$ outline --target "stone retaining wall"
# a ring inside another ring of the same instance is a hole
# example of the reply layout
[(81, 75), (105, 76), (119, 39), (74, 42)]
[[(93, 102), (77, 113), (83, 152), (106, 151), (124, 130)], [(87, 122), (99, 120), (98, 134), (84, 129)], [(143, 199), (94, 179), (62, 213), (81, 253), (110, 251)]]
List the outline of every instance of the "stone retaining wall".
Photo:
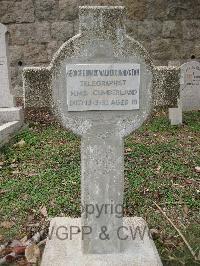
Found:
[(171, 61), (176, 61), (185, 62), (193, 56), (200, 60), (200, 2), (196, 0), (184, 1), (186, 0), (123, 0), (119, 1), (97, 0), (93, 1), (69, 0), (0, 0), (0, 22), (8, 26), (9, 32), (9, 45), (11, 65), (12, 81), (12, 86), (15, 95), (22, 96), (22, 84), (21, 71), (24, 66), (36, 66), (47, 65), (52, 58), (55, 51), (67, 40), (78, 32), (78, 5), (124, 5), (127, 9), (127, 18), (126, 25), (128, 34), (142, 43), (145, 48), (149, 51), (155, 65), (166, 65)]

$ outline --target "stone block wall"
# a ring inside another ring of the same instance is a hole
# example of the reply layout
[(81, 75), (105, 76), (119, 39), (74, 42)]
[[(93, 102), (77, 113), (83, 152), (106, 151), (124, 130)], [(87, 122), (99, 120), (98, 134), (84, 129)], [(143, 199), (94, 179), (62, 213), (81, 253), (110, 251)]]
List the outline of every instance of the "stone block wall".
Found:
[(128, 34), (140, 41), (149, 52), (153, 60), (156, 65), (166, 65), (171, 61), (177, 61), (184, 62), (192, 57), (200, 60), (200, 1), (196, 0), (112, 0), (31, 0), (0, 0), (0, 22), (8, 26), (9, 34), (9, 45), (12, 81), (12, 86), (15, 96), (22, 96), (22, 84), (21, 71), (24, 66), (34, 66), (47, 65), (50, 61), (55, 51), (67, 40), (78, 32), (78, 5), (124, 5), (127, 9), (127, 16), (126, 25)]

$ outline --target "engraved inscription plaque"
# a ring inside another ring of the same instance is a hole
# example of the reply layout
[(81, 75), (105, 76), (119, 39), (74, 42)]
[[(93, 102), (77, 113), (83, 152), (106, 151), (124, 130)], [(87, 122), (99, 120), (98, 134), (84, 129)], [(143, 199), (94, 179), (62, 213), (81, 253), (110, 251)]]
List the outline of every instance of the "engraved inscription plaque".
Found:
[(68, 107), (68, 111), (72, 111), (109, 110), (134, 110), (139, 109), (139, 98), (140, 76), (140, 64), (123, 63), (121, 64), (68, 64), (66, 67), (67, 100)]

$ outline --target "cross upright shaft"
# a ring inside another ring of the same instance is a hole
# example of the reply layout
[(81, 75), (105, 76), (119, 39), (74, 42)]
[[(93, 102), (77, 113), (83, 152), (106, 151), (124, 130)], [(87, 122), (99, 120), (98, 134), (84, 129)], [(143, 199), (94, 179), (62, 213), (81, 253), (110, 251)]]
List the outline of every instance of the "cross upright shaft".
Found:
[(99, 254), (120, 252), (120, 240), (117, 234), (117, 230), (121, 227), (123, 223), (122, 219), (123, 213), (122, 209), (123, 201), (124, 178), (123, 175), (124, 166), (123, 149), (123, 139), (116, 134), (115, 129), (112, 125), (106, 127), (104, 125), (92, 129), (88, 134), (84, 135), (82, 139), (81, 150), (82, 184), (81, 188), (82, 194), (82, 206), (84, 211), (82, 215), (82, 226), (90, 227), (91, 233), (85, 236), (82, 242), (82, 249), (84, 253), (99, 253)]

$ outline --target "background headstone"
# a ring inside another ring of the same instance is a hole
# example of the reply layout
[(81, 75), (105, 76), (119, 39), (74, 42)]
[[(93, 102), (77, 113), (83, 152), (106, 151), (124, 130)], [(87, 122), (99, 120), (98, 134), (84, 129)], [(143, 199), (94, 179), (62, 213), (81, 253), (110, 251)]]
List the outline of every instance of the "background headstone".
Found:
[(10, 76), (8, 54), (7, 32), (7, 27), (0, 23), (0, 108), (3, 107), (13, 107), (14, 105), (14, 100), (10, 90)]
[(11, 92), (10, 71), (9, 66), (8, 41), (7, 43), (7, 27), (2, 24), (0, 24), (0, 146), (1, 146), (8, 141), (13, 134), (14, 133), (22, 127), (23, 121), (24, 120), (23, 109), (19, 107), (15, 107), (15, 101), (13, 96)]
[(178, 125), (182, 124), (183, 120), (183, 112), (186, 111), (196, 111), (200, 110), (200, 63), (196, 61), (190, 61), (180, 66), (180, 93), (178, 98), (177, 99), (177, 103), (178, 107), (176, 108), (169, 108), (169, 119), (171, 123), (171, 125)]
[(180, 89), (180, 93), (182, 108), (183, 111), (188, 111), (199, 110), (200, 108), (200, 63), (195, 61), (191, 61), (186, 63), (181, 66), (181, 70)]

